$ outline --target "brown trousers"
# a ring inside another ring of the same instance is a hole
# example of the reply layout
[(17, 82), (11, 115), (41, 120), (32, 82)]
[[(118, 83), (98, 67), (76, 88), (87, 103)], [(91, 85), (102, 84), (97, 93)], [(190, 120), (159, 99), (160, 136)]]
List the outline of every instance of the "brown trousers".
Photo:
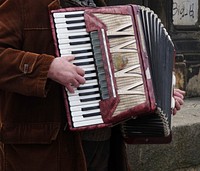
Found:
[(58, 139), (51, 144), (36, 145), (30, 144), (20, 144), (22, 145), (16, 144), (0, 144), (0, 171), (41, 171), (45, 170), (52, 171), (86, 171), (86, 167), (85, 164), (87, 164), (87, 171), (108, 171), (108, 166), (110, 147), (110, 140), (102, 141), (83, 141), (83, 147), (85, 155), (80, 157), (81, 151), (82, 153), (82, 148), (80, 147), (77, 152), (78, 158), (74, 152), (73, 147), (76, 146), (76, 142), (74, 140), (74, 144), (68, 144), (65, 138), (69, 138), (65, 133), (59, 135)]
[[(70, 135), (70, 133), (62, 132), (58, 135), (58, 139), (50, 144), (0, 144), (0, 171), (45, 171), (43, 170), (50, 171), (86, 171), (86, 165), (85, 158), (83, 154), (83, 150), (77, 137)], [(72, 141), (68, 141), (69, 138), (74, 140)]]
[[(122, 140), (122, 138), (117, 129), (112, 129), (114, 130), (110, 140), (102, 141), (83, 141), (83, 149), (80, 143), (79, 137), (75, 137), (72, 133), (60, 132), (57, 139), (50, 144), (4, 144), (0, 143), (0, 171), (45, 171), (43, 170), (52, 171), (108, 171), (129, 171), (130, 169), (128, 166), (125, 145)], [(72, 141), (68, 141), (70, 138)], [(87, 169), (86, 162), (88, 166)]]

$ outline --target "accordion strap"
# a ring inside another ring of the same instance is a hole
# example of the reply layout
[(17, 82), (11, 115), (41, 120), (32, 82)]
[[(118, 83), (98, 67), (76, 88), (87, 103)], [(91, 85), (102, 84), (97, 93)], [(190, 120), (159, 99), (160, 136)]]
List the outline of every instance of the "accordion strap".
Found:
[(93, 0), (60, 0), (62, 8), (63, 7), (64, 8), (72, 6), (81, 6), (88, 7), (86, 6), (91, 7), (96, 7), (96, 5)]

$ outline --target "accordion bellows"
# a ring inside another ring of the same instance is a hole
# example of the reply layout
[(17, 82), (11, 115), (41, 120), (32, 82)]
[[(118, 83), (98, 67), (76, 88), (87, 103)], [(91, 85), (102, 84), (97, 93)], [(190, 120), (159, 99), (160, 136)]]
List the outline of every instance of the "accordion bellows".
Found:
[(81, 7), (52, 10), (50, 14), (52, 29), (55, 45), (56, 55), (61, 56), (74, 55), (76, 59), (72, 62), (85, 70), (86, 83), (75, 90), (75, 94), (71, 94), (64, 88), (64, 95), (69, 128), (72, 130), (86, 130), (100, 128), (107, 126), (112, 126), (120, 123), (124, 137), (128, 141), (132, 142), (132, 137), (137, 137), (141, 138), (146, 137), (169, 137), (171, 133), (172, 95), (173, 87), (173, 74), (174, 56), (175, 52), (173, 44), (166, 30), (157, 15), (148, 8), (136, 5), (126, 5), (122, 6), (118, 6), (94, 8), (83, 8)]

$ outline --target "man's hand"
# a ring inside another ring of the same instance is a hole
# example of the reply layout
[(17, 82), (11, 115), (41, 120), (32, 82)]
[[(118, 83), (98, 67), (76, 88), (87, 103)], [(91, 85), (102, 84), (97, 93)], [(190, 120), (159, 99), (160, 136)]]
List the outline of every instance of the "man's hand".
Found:
[(47, 77), (59, 83), (67, 88), (70, 93), (74, 93), (74, 87), (79, 87), (80, 84), (84, 84), (85, 82), (84, 74), (85, 74), (84, 70), (77, 66), (76, 66), (70, 62), (75, 59), (74, 58), (73, 56), (69, 56), (65, 57), (59, 57), (55, 58), (51, 64), (48, 72)]
[(174, 89), (173, 98), (174, 96), (175, 102), (175, 106), (173, 110), (173, 114), (175, 115), (176, 114), (179, 109), (180, 111), (182, 104), (183, 106), (184, 101), (183, 98), (184, 100), (185, 91), (183, 91), (179, 89)]

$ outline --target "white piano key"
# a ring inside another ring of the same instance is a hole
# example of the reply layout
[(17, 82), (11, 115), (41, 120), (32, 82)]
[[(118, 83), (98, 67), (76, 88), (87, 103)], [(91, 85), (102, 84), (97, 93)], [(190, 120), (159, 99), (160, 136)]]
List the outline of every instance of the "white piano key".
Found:
[[(69, 93), (69, 97), (76, 96), (80, 94), (81, 93), (89, 93), (99, 91), (99, 89), (97, 86), (96, 88), (88, 89), (90, 90), (85, 89), (83, 90), (79, 90), (76, 88), (75, 87), (74, 93)], [(96, 94), (95, 92), (94, 94)]]
[[(75, 56), (75, 58), (78, 57), (91, 56), (93, 56), (93, 53), (91, 52), (87, 52), (85, 53), (77, 54), (73, 54), (73, 56)], [(63, 55), (67, 56), (71, 56), (72, 54), (73, 53), (68, 52), (70, 53), (66, 53)], [(62, 54), (61, 58), (63, 56)]]
[(84, 17), (77, 17), (73, 19), (59, 18), (54, 18), (54, 23), (56, 24), (60, 23), (64, 23), (72, 21), (77, 21), (77, 22), (81, 21), (79, 22), (84, 21)]
[(95, 104), (99, 103), (100, 100), (92, 101), (83, 102), (79, 99), (76, 100), (70, 101), (69, 102), (70, 106), (72, 107), (84, 105), (92, 104), (97, 103)]
[(60, 23), (66, 23), (66, 19), (64, 18), (55, 18), (54, 16), (54, 22), (55, 24)]
[(79, 127), (92, 125), (99, 124), (103, 123), (103, 119), (97, 119), (95, 120), (90, 120), (82, 122), (77, 122), (73, 123), (74, 127)]
[(60, 33), (65, 34), (63, 33), (68, 34), (69, 34), (69, 35), (73, 33), (82, 32), (86, 32), (86, 29), (84, 28), (79, 29), (69, 30), (66, 28), (60, 28), (56, 29), (57, 34), (62, 34)]
[[(61, 56), (65, 56), (70, 53), (70, 54), (74, 56), (75, 54), (72, 53), (77, 52), (77, 50), (70, 51), (72, 50), (68, 49), (63, 49), (65, 50), (60, 50), (60, 52)], [(79, 50), (83, 51), (89, 51), (92, 49), (85, 48), (83, 48)]]
[(97, 73), (88, 73), (90, 74), (85, 74), (84, 76), (85, 78), (92, 77), (96, 77), (97, 75)]
[[(92, 84), (84, 84), (83, 86), (79, 86), (79, 91), (82, 90), (90, 90), (92, 88), (99, 88), (99, 87), (98, 83), (92, 83), (94, 84), (90, 83)], [(97, 79), (96, 80), (97, 82)]]
[(92, 49), (91, 44), (88, 43), (84, 45), (72, 45), (74, 46), (68, 45), (70, 46), (64, 45), (59, 45), (59, 49), (65, 51), (63, 50), (68, 50), (69, 52), (78, 51), (87, 50), (91, 50)]
[[(86, 53), (74, 54), (73, 55), (73, 56), (78, 57), (91, 56), (93, 56), (93, 53), (91, 52), (84, 52)], [(63, 56), (71, 56), (72, 54), (72, 52), (70, 52), (66, 53), (68, 52), (61, 54), (61, 58)]]
[[(75, 89), (75, 93), (74, 94), (78, 93), (76, 94), (81, 93), (89, 93), (99, 91), (99, 87), (95, 86), (95, 87), (88, 89), (79, 89), (81, 88)], [(88, 86), (88, 85), (87, 84), (87, 86)], [(91, 87), (91, 86), (90, 85), (90, 87)]]
[[(79, 90), (82, 88), (84, 88), (90, 86), (90, 87), (93, 86), (98, 86), (99, 88), (98, 83), (99, 83), (97, 78), (94, 76), (96, 78), (92, 79), (87, 79), (86, 77), (86, 80), (84, 84), (80, 84), (78, 88)], [(76, 92), (76, 90), (77, 88), (74, 88)], [(96, 73), (95, 72), (95, 74), (96, 74)], [(70, 93), (69, 92), (69, 94), (70, 94)]]
[(83, 122), (87, 121), (92, 120), (102, 119), (102, 117), (100, 114), (96, 116), (90, 116), (86, 117), (80, 116), (76, 117), (72, 117), (72, 121), (75, 122)]
[(86, 90), (85, 89), (83, 90), (79, 90), (75, 89), (75, 92), (71, 94), (70, 95), (70, 96), (74, 96), (79, 94), (80, 93), (87, 93), (99, 91), (99, 90), (98, 86), (97, 88), (94, 88)]
[(54, 18), (65, 18), (66, 15), (71, 15), (78, 14), (82, 15), (80, 14), (84, 14), (84, 11), (70, 11), (66, 12), (57, 12), (53, 13)]
[(59, 44), (64, 44), (67, 43), (65, 44), (72, 43), (83, 42), (90, 41), (90, 38), (88, 37), (83, 38), (71, 39), (66, 38), (60, 39), (58, 41)]
[(93, 53), (91, 52), (85, 52), (87, 53), (75, 54), (74, 55), (75, 57), (79, 57), (88, 56), (93, 56)]
[(79, 65), (80, 67), (82, 62), (83, 63), (90, 62), (94, 62), (94, 59), (92, 58), (89, 58), (85, 59), (76, 59), (71, 62), (76, 65), (76, 64), (81, 64)]
[[(60, 50), (61, 56), (63, 56), (70, 53), (73, 55), (75, 54), (72, 54), (78, 52), (78, 51), (74, 49), (75, 50), (66, 49), (62, 49), (64, 50)], [(79, 51), (91, 51), (91, 49), (89, 48), (80, 48)]]
[[(90, 89), (88, 89), (88, 93), (88, 95), (82, 96), (80, 96), (80, 94), (78, 90), (75, 90), (75, 93), (68, 93), (68, 99), (72, 100), (76, 100), (79, 99), (77, 100), (84, 99), (85, 99), (89, 97), (89, 95), (91, 96), (92, 95)], [(97, 96), (98, 98), (98, 93), (96, 91), (92, 94), (96, 96), (92, 96), (95, 97)], [(83, 89), (85, 90), (79, 90), (82, 91), (86, 91), (87, 89)], [(80, 92), (83, 93), (87, 93), (87, 92)]]
[(54, 22), (55, 24), (59, 23), (63, 23), (73, 21), (80, 21), (84, 20), (84, 16), (80, 17), (68, 18), (54, 18)]
[[(84, 105), (77, 107), (72, 107), (69, 109), (73, 112), (76, 111), (81, 112), (83, 108), (91, 108), (89, 107), (93, 108), (94, 106), (95, 109), (98, 108), (99, 106), (99, 104), (86, 104), (88, 105)], [(90, 109), (93, 110), (94, 110), (94, 109)], [(89, 111), (89, 110), (88, 109), (88, 111)], [(95, 108), (95, 107), (96, 107), (96, 108)]]
[(69, 34), (71, 35), (64, 33), (59, 33), (59, 35), (66, 35), (64, 36), (69, 37), (72, 36), (70, 37), (77, 36), (89, 36), (89, 33), (84, 31), (80, 31), (78, 32)]
[[(68, 95), (68, 100), (71, 101), (75, 100), (76, 102), (77, 99), (82, 100), (84, 100), (92, 98), (100, 98), (100, 94), (98, 93), (96, 94), (84, 96), (73, 95), (69, 96)], [(73, 106), (71, 106), (72, 111), (79, 110), (78, 108), (76, 109), (73, 108)], [(84, 106), (85, 105), (81, 106), (84, 107)]]
[(58, 46), (60, 50), (66, 50), (70, 49), (71, 51), (78, 50), (91, 50), (92, 48), (90, 43), (83, 44), (79, 45), (70, 45), (69, 43), (67, 44), (59, 44)]
[[(89, 86), (98, 86), (98, 82), (97, 79), (92, 79), (94, 80), (86, 80), (86, 83), (79, 86), (79, 88), (87, 88)], [(66, 87), (65, 89), (69, 97), (74, 95), (74, 93), (70, 93), (67, 89)], [(75, 89), (75, 92), (78, 91), (76, 87)]]
[(69, 24), (65, 23), (59, 23), (55, 24), (56, 29), (65, 28), (75, 27), (80, 26), (85, 26), (85, 23), (83, 22), (79, 22), (81, 23), (73, 23)]
[(88, 71), (96, 70), (95, 65), (93, 64), (92, 64), (85, 66), (81, 66), (81, 67), (85, 72)]
[(84, 31), (81, 32), (71, 33), (70, 34), (70, 35), (65, 33), (61, 33), (61, 32), (57, 34), (58, 39), (67, 38), (69, 38), (71, 36), (89, 36), (89, 33), (88, 33)]
[(93, 80), (86, 80), (85, 84), (83, 84), (79, 86), (80, 88), (83, 87), (90, 86), (94, 86), (98, 85), (98, 83), (97, 79)]

